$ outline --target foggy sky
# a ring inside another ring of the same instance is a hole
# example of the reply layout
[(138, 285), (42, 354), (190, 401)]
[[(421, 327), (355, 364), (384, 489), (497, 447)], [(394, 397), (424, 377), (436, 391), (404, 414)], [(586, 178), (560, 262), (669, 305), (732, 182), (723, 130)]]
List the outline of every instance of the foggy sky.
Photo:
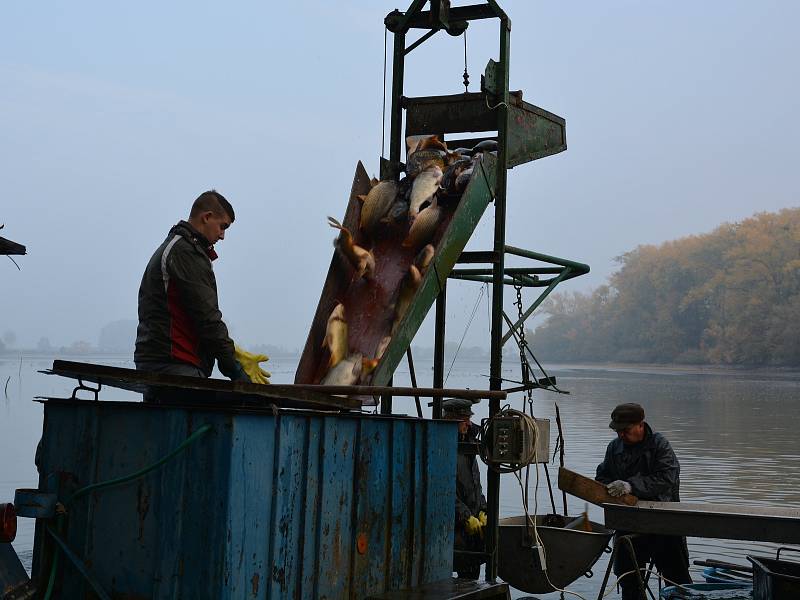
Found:
[[(381, 146), (384, 16), (398, 4), (376, 0), (330, 1), (279, 3), (51, 3), (3, 2), (0, 11), (4, 32), (0, 39), (0, 219), (2, 235), (28, 246), (29, 255), (17, 259), (23, 271), (0, 259), (0, 333), (11, 328), (24, 347), (47, 335), (55, 346), (83, 338), (95, 344), (100, 328), (109, 321), (136, 318), (136, 294), (146, 261), (199, 193), (214, 186), (232, 202), (238, 216), (214, 262), (223, 313), (237, 342), (302, 348), (327, 271), (334, 237), (325, 216), (343, 216), (357, 160), (376, 175)], [(509, 175), (507, 243), (591, 264), (592, 274), (561, 285), (560, 290), (587, 290), (603, 282), (616, 266), (612, 259), (636, 246), (709, 231), (721, 223), (798, 204), (798, 23), (800, 3), (786, 2), (549, 2), (506, 0), (500, 3), (512, 18), (511, 89), (523, 89), (525, 100), (567, 118), (567, 152), (515, 168)], [(407, 57), (406, 96), (462, 92), (463, 40), (441, 33)], [(473, 23), (468, 30), (469, 70), (475, 91), (488, 58), (497, 58), (497, 27), (494, 21)], [(479, 292), (478, 284), (450, 282), (448, 339), (459, 339)], [(491, 208), (467, 248), (490, 249), (492, 237)], [(479, 310), (465, 343), (477, 345), (488, 339), (486, 309)], [(419, 345), (432, 345), (429, 322), (417, 337)]]

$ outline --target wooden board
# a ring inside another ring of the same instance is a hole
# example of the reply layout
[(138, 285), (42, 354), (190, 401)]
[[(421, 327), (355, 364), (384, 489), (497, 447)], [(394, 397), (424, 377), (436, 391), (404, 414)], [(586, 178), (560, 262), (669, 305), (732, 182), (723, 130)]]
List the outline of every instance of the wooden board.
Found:
[(611, 496), (607, 491), (605, 485), (599, 482), (581, 475), (562, 467), (559, 469), (558, 482), (558, 488), (572, 495), (597, 505), (608, 504), (621, 504), (632, 506), (637, 505), (638, 499), (635, 495), (628, 494), (618, 497)]

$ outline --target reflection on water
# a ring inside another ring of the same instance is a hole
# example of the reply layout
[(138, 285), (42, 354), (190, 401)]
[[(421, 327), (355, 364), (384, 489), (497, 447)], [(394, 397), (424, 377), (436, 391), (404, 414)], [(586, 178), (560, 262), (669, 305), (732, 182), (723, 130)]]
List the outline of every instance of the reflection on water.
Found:
[[(794, 483), (800, 480), (800, 448), (798, 444), (800, 375), (794, 373), (728, 372), (674, 369), (604, 368), (552, 367), (561, 388), (571, 392), (568, 396), (542, 392), (535, 394), (536, 416), (552, 420), (551, 443), (556, 439), (554, 402), (558, 402), (565, 429), (566, 466), (591, 477), (613, 433), (607, 427), (611, 409), (620, 402), (639, 402), (645, 406), (648, 422), (670, 440), (681, 463), (681, 500), (716, 502), (758, 506), (800, 507), (800, 488)], [(0, 395), (0, 451), (5, 459), (0, 464), (0, 502), (12, 501), (15, 487), (36, 487), (37, 479), (32, 460), (41, 429), (41, 405), (31, 401), (34, 396), (68, 396), (75, 384), (69, 380), (37, 373), (53, 364), (48, 359), (0, 360), (0, 390), (8, 378), (7, 397)], [(691, 539), (690, 546), (691, 559), (713, 558), (746, 564), (745, 553), (774, 554), (775, 544)], [(486, 388), (488, 365), (482, 362), (457, 361), (446, 387)], [(512, 475), (501, 478), (501, 517), (522, 514), (519, 484)], [(29, 566), (34, 521), (22, 518), (15, 547)], [(595, 578), (578, 580), (570, 589), (595, 598), (606, 565), (604, 556), (594, 568)], [(292, 382), (296, 360), (272, 359), (270, 366), (274, 382)], [(543, 472), (537, 496), (540, 513), (552, 510)], [(417, 360), (417, 377), (419, 386), (431, 385), (429, 366)], [(413, 399), (395, 399), (395, 411), (416, 414)], [(117, 390), (104, 390), (100, 398), (129, 399), (137, 395)], [(88, 361), (130, 367), (129, 360), (90, 358)], [(570, 515), (584, 511), (584, 502), (568, 497)], [(407, 371), (401, 367), (395, 378), (396, 385), (410, 385)], [(590, 506), (591, 519), (602, 522), (602, 510)], [(476, 409), (475, 421), (486, 415), (486, 405)], [(510, 365), (503, 376), (517, 379), (517, 372)], [(561, 493), (556, 489), (555, 500), (561, 513)], [(519, 409), (520, 395), (509, 401)], [(700, 568), (693, 568), (693, 576), (700, 580)], [(539, 596), (553, 599), (557, 593)], [(529, 483), (533, 492), (535, 477)]]

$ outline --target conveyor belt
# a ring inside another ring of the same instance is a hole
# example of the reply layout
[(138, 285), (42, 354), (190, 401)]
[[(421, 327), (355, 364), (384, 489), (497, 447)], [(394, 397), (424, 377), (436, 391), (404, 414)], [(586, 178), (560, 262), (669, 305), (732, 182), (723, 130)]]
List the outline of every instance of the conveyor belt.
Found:
[(634, 506), (603, 504), (606, 526), (620, 531), (653, 534), (678, 535), (696, 537), (800, 544), (800, 508), (757, 507), (706, 503), (640, 501)]

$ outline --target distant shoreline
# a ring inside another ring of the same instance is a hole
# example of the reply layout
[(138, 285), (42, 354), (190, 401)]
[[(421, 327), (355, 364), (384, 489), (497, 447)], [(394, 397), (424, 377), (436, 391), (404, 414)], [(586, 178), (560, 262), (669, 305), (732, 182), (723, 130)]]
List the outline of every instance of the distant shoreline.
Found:
[(675, 363), (633, 363), (611, 362), (596, 363), (588, 362), (579, 362), (571, 363), (563, 361), (559, 361), (544, 365), (547, 370), (554, 370), (565, 368), (579, 370), (601, 370), (655, 372), (673, 372), (697, 374), (754, 374), (758, 373), (765, 374), (800, 375), (800, 366), (793, 367), (746, 365), (729, 365), (707, 364), (690, 365)]
[[(547, 371), (567, 369), (574, 370), (606, 370), (636, 372), (706, 374), (761, 374), (800, 375), (800, 366), (774, 366), (740, 365), (660, 363), (594, 362), (579, 361), (575, 362), (561, 361), (548, 361), (545, 357), (543, 365)], [(121, 352), (93, 352), (84, 354), (60, 352), (43, 352), (35, 350), (6, 350), (0, 354), (0, 361), (27, 359), (53, 359), (73, 360), (81, 362), (99, 359), (108, 359), (133, 361), (132, 354)], [(299, 360), (301, 353), (289, 353), (273, 354), (269, 358), (283, 360)], [(489, 356), (461, 354), (458, 360), (489, 362)], [(515, 357), (505, 356), (504, 365), (515, 362)]]

